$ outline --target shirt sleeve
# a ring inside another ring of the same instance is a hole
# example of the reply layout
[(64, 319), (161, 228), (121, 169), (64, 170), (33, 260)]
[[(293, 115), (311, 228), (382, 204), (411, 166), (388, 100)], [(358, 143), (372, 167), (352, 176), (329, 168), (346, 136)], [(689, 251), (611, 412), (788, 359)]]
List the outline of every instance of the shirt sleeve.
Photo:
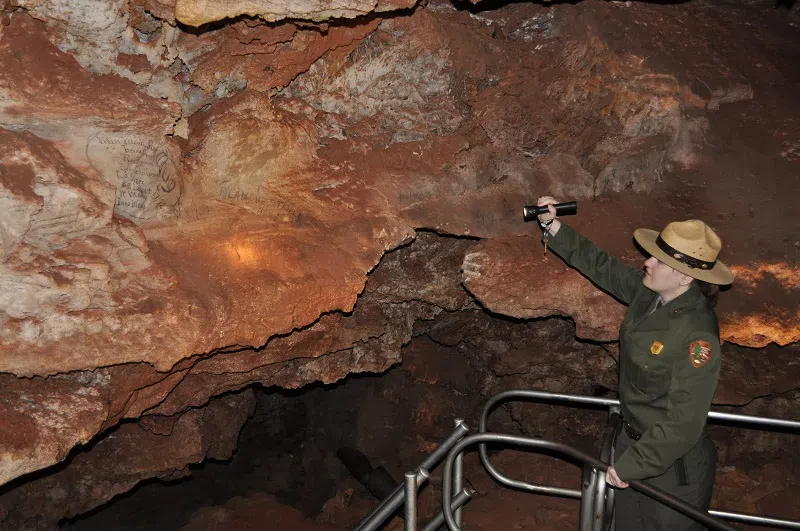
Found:
[(610, 293), (625, 304), (629, 304), (632, 299), (637, 288), (641, 283), (643, 275), (642, 271), (636, 267), (624, 264), (617, 259), (595, 245), (590, 241), (562, 222), (560, 228), (554, 237), (548, 240), (548, 246), (571, 266), (575, 268), (602, 289)]
[(656, 423), (643, 433), (641, 439), (627, 449), (614, 465), (619, 477), (624, 481), (645, 479), (663, 474), (677, 459), (687, 454), (700, 438), (707, 419), (718, 380), (721, 364), (720, 344), (718, 338), (708, 332), (695, 335), (684, 344), (684, 353), (679, 353), (671, 372), (671, 381), (667, 402), (667, 414), (665, 420)]

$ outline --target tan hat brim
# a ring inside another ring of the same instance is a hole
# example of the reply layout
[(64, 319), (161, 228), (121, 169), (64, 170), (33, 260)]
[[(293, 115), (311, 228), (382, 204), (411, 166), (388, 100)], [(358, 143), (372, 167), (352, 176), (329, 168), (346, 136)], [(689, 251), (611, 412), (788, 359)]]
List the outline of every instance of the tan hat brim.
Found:
[(634, 231), (634, 239), (650, 254), (660, 261), (681, 272), (693, 278), (713, 284), (725, 285), (733, 282), (734, 277), (728, 268), (721, 261), (717, 260), (713, 268), (708, 270), (692, 268), (667, 254), (659, 248), (656, 242), (659, 232), (654, 230), (639, 228)]

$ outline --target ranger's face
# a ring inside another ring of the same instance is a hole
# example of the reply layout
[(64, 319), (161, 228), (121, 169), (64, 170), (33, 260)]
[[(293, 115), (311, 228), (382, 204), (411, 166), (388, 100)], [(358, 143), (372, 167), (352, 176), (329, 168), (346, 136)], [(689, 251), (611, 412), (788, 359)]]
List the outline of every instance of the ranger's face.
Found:
[(671, 299), (670, 295), (680, 291), (685, 283), (681, 281), (687, 276), (653, 257), (649, 257), (644, 264), (645, 275), (642, 282), (644, 286), (655, 292), (660, 294), (666, 300)]

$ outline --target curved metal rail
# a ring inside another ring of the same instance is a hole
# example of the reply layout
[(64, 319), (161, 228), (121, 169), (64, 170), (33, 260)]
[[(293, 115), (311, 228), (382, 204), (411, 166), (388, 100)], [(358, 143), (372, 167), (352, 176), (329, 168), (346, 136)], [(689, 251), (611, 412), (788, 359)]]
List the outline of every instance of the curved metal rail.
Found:
[[(447, 525), (451, 531), (461, 531), (451, 510), (449, 501), (452, 497), (452, 481), (453, 465), (457, 457), (467, 447), (474, 444), (480, 444), (484, 446), (488, 442), (493, 442), (538, 449), (545, 449), (571, 458), (604, 472), (608, 469), (609, 465), (587, 454), (567, 445), (545, 440), (501, 434), (487, 433), (481, 433), (475, 435), (467, 436), (456, 444), (449, 453), (444, 465), (442, 489), (442, 509)], [(663, 491), (640, 481), (632, 480), (628, 482), (630, 487), (696, 520), (713, 529), (724, 531), (738, 531), (736, 528), (713, 516), (669, 495)]]
[[(619, 408), (619, 401), (614, 399), (560, 394), (531, 390), (523, 390), (509, 390), (495, 394), (487, 401), (482, 411), (479, 424), (479, 433), (486, 433), (488, 413), (500, 402), (515, 398), (521, 398), (536, 399), (552, 401), (556, 400), (571, 401), (589, 405), (609, 407), (615, 406)], [(508, 478), (499, 472), (490, 461), (485, 443), (479, 445), (479, 452), (481, 461), (486, 470), (497, 482), (507, 487), (538, 494), (544, 494), (569, 498), (580, 499), (582, 495), (580, 490), (531, 484), (523, 481), (519, 481)]]

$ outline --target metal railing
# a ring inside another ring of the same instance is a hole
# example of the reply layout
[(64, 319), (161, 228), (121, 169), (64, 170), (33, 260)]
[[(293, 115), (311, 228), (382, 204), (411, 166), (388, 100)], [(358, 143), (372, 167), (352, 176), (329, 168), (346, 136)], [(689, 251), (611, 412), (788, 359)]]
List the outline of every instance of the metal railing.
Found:
[[(520, 389), (505, 391), (492, 396), (486, 403), (482, 412), (479, 425), (480, 434), (486, 433), (488, 414), (498, 403), (514, 399), (538, 400), (552, 402), (563, 402), (591, 406), (599, 406), (611, 409), (612, 413), (619, 410), (620, 405), (619, 400), (615, 399)], [(577, 490), (531, 484), (525, 482), (513, 480), (502, 475), (490, 462), (485, 443), (478, 447), (483, 466), (495, 480), (508, 487), (539, 494), (581, 499), (583, 500), (584, 492)], [(756, 416), (726, 413), (712, 410), (708, 415), (709, 420), (740, 424), (771, 427), (800, 431), (800, 421)], [(743, 523), (790, 529), (800, 529), (800, 521), (743, 513), (715, 510), (711, 509), (708, 514), (721, 519)], [(605, 483), (604, 478), (605, 469), (602, 469), (602, 477), (597, 478), (596, 483)], [(604, 501), (593, 497), (595, 507)], [(595, 491), (597, 496), (602, 489), (598, 487)], [(605, 461), (610, 461), (610, 456), (603, 456)], [(585, 529), (599, 529), (596, 527), (588, 527)], [(582, 509), (582, 521), (585, 515)]]
[[(417, 498), (419, 490), (430, 477), (430, 472), (446, 457), (442, 479), (442, 511), (424, 526), (423, 531), (433, 531), (445, 524), (452, 531), (460, 531), (461, 509), (476, 492), (470, 488), (463, 488), (463, 450), (471, 445), (478, 444), (481, 462), (489, 474), (499, 483), (507, 487), (538, 494), (581, 499), (580, 531), (609, 531), (612, 522), (608, 515), (613, 515), (614, 490), (607, 487), (605, 475), (612, 458), (621, 420), (619, 400), (613, 399), (530, 390), (509, 390), (494, 395), (487, 402), (481, 414), (479, 434), (467, 436), (469, 430), (463, 420), (456, 418), (454, 431), (416, 469), (405, 474), (405, 480), (356, 525), (354, 531), (376, 531), (404, 504), (405, 531), (417, 531)], [(605, 407), (609, 410), (609, 425), (605, 432), (599, 460), (568, 445), (546, 440), (486, 432), (488, 416), (497, 404), (513, 399), (536, 400)], [(533, 484), (508, 478), (500, 473), (489, 460), (486, 443), (497, 443), (553, 452), (583, 464), (582, 489), (578, 490)], [(800, 521), (716, 510), (702, 511), (642, 481), (628, 481), (630, 487), (702, 523), (713, 530), (736, 531), (723, 520), (790, 529), (800, 529)], [(800, 421), (734, 414), (712, 411), (707, 415), (710, 420), (781, 428), (800, 431)]]
[[(449, 499), (451, 494), (450, 476), (452, 472), (453, 462), (460, 453), (468, 446), (475, 444), (484, 444), (490, 442), (548, 450), (571, 458), (599, 470), (606, 471), (609, 465), (587, 454), (567, 445), (546, 440), (492, 433), (481, 433), (475, 435), (467, 436), (454, 446), (445, 462), (443, 474), (442, 499)], [(630, 487), (700, 522), (713, 529), (724, 531), (737, 531), (737, 528), (730, 526), (723, 521), (680, 500), (659, 489), (641, 481), (632, 480), (628, 482)], [(447, 504), (443, 504), (443, 511), (448, 527), (451, 531), (460, 531), (460, 527)]]

